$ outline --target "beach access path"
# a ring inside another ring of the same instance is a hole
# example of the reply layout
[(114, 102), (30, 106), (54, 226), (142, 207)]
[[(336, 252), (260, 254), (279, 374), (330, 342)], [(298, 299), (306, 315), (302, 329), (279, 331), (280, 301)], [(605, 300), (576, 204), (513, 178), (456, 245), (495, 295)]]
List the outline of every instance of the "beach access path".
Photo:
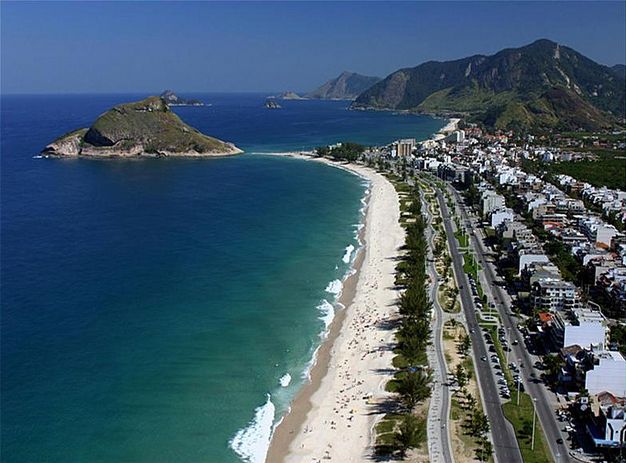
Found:
[(357, 257), (357, 272), (351, 281), (346, 281), (343, 295), (352, 296), (345, 309), (340, 310), (330, 329), (330, 334), (318, 353), (318, 364), (312, 369), (310, 384), (304, 386), (292, 404), (290, 412), (274, 432), (266, 462), (297, 463), (329, 461), (346, 462), (361, 462), (373, 459), (374, 447), (373, 428), (385, 412), (385, 405), (391, 394), (385, 391), (385, 385), (393, 376), (392, 360), (395, 341), (392, 326), (398, 315), (396, 304), (400, 293), (394, 284), (397, 259), (404, 243), (405, 233), (399, 222), (400, 213), (398, 195), (394, 187), (384, 176), (369, 168), (352, 164), (338, 164), (331, 161), (315, 159), (349, 170), (369, 180), (370, 190), (362, 239), (364, 243)]

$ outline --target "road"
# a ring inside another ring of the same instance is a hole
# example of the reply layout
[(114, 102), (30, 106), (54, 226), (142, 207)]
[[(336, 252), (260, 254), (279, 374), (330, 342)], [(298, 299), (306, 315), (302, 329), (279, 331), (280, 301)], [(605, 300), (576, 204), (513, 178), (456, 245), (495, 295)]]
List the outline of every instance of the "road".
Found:
[[(438, 302), (437, 293), (439, 282), (439, 277), (434, 266), (433, 255), (434, 243), (433, 245), (434, 232), (432, 225), (432, 216), (423, 197), (423, 191), (419, 190), (422, 198), (422, 208), (427, 218), (426, 238), (428, 245), (428, 270), (433, 282), (430, 295), (432, 300), (435, 319), (432, 331), (433, 335), (433, 349), (429, 351), (429, 359), (434, 371), (435, 381), (441, 385), (433, 390), (429, 412), (429, 431), (437, 430), (437, 438), (429, 443), (430, 450), (429, 455), (433, 463), (440, 461), (447, 463), (454, 463), (454, 457), (451, 449), (449, 421), (450, 409), (450, 392), (447, 384), (447, 367), (444, 355), (443, 340), (443, 323), (444, 313)], [(432, 356), (436, 357), (433, 362)]]
[(476, 317), (469, 282), (463, 268), (463, 257), (459, 251), (446, 202), (441, 191), (435, 187), (450, 250), (453, 268), (460, 290), (459, 294), (469, 330), (469, 334), (471, 338), (475, 367), (482, 396), (484, 408), (490, 423), (492, 440), (498, 463), (523, 463), (512, 425), (504, 416), (501, 406), (500, 398), (494, 375), (489, 362), (480, 361), (481, 357), (489, 357), (483, 336)]
[[(558, 463), (573, 461), (569, 456), (566, 444), (557, 444), (557, 439), (565, 437), (561, 434), (556, 417), (555, 412), (550, 405), (546, 389), (542, 383), (536, 380), (540, 376), (534, 369), (534, 363), (526, 348), (521, 334), (516, 326), (517, 322), (511, 315), (511, 300), (506, 290), (495, 284), (496, 274), (493, 265), (486, 260), (485, 256), (487, 252), (481, 239), (477, 238), (475, 233), (469, 233), (471, 244), (483, 269), (488, 285), (485, 289), (491, 293), (501, 317), (502, 325), (509, 334), (509, 345), (512, 349), (512, 360), (524, 365), (520, 372), (527, 393), (536, 400), (537, 415), (545, 433), (554, 460)], [(463, 223), (471, 223), (459, 194), (454, 188), (449, 187), (458, 207), (461, 211)], [(517, 341), (517, 345), (513, 345), (513, 341)]]

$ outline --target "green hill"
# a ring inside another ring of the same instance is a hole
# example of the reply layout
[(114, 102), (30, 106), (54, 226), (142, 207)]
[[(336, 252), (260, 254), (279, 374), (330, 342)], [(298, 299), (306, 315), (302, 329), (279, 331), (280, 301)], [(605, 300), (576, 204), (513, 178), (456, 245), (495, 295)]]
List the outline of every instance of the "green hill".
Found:
[(418, 66), (397, 71), (361, 94), (353, 104), (353, 108), (391, 109), (441, 113), (464, 113), (476, 120), (498, 128), (531, 126), (596, 129), (613, 126), (619, 118), (623, 118), (625, 110), (625, 82), (614, 70), (593, 61), (572, 49), (544, 39), (520, 48), (505, 49), (492, 56), (477, 55), (453, 61), (441, 62), (431, 61)]
[(163, 98), (154, 96), (141, 101), (117, 106), (99, 116), (90, 128), (76, 130), (57, 139), (43, 150), (42, 155), (63, 156), (119, 156), (123, 157), (138, 156), (207, 156), (233, 154), (242, 152), (233, 145), (203, 134), (183, 122), (169, 107)]

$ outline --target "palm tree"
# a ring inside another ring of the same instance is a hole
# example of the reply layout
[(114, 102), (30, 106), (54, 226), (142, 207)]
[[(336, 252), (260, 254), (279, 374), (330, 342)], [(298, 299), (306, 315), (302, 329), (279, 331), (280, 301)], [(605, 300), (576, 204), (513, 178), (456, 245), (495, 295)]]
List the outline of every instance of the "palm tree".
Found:
[(408, 449), (419, 447), (421, 441), (423, 441), (426, 433), (426, 428), (425, 421), (419, 419), (410, 413), (404, 416), (395, 435), (395, 443), (397, 448), (400, 452), (401, 457), (404, 458)]
[(423, 370), (406, 372), (399, 380), (397, 390), (402, 402), (408, 410), (412, 410), (417, 403), (429, 397), (431, 392), (430, 385), (432, 378), (430, 373)]

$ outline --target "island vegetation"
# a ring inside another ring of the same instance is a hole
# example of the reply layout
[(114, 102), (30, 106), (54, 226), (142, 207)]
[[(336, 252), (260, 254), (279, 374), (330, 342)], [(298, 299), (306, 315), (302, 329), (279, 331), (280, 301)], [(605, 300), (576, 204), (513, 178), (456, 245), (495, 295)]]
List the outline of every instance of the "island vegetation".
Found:
[(103, 157), (142, 157), (191, 156), (197, 157), (234, 154), (242, 152), (234, 145), (203, 134), (196, 129), (184, 123), (170, 108), (164, 98), (153, 96), (140, 101), (119, 105), (101, 115), (91, 127), (77, 130), (62, 136), (47, 146), (42, 152), (42, 156)]

